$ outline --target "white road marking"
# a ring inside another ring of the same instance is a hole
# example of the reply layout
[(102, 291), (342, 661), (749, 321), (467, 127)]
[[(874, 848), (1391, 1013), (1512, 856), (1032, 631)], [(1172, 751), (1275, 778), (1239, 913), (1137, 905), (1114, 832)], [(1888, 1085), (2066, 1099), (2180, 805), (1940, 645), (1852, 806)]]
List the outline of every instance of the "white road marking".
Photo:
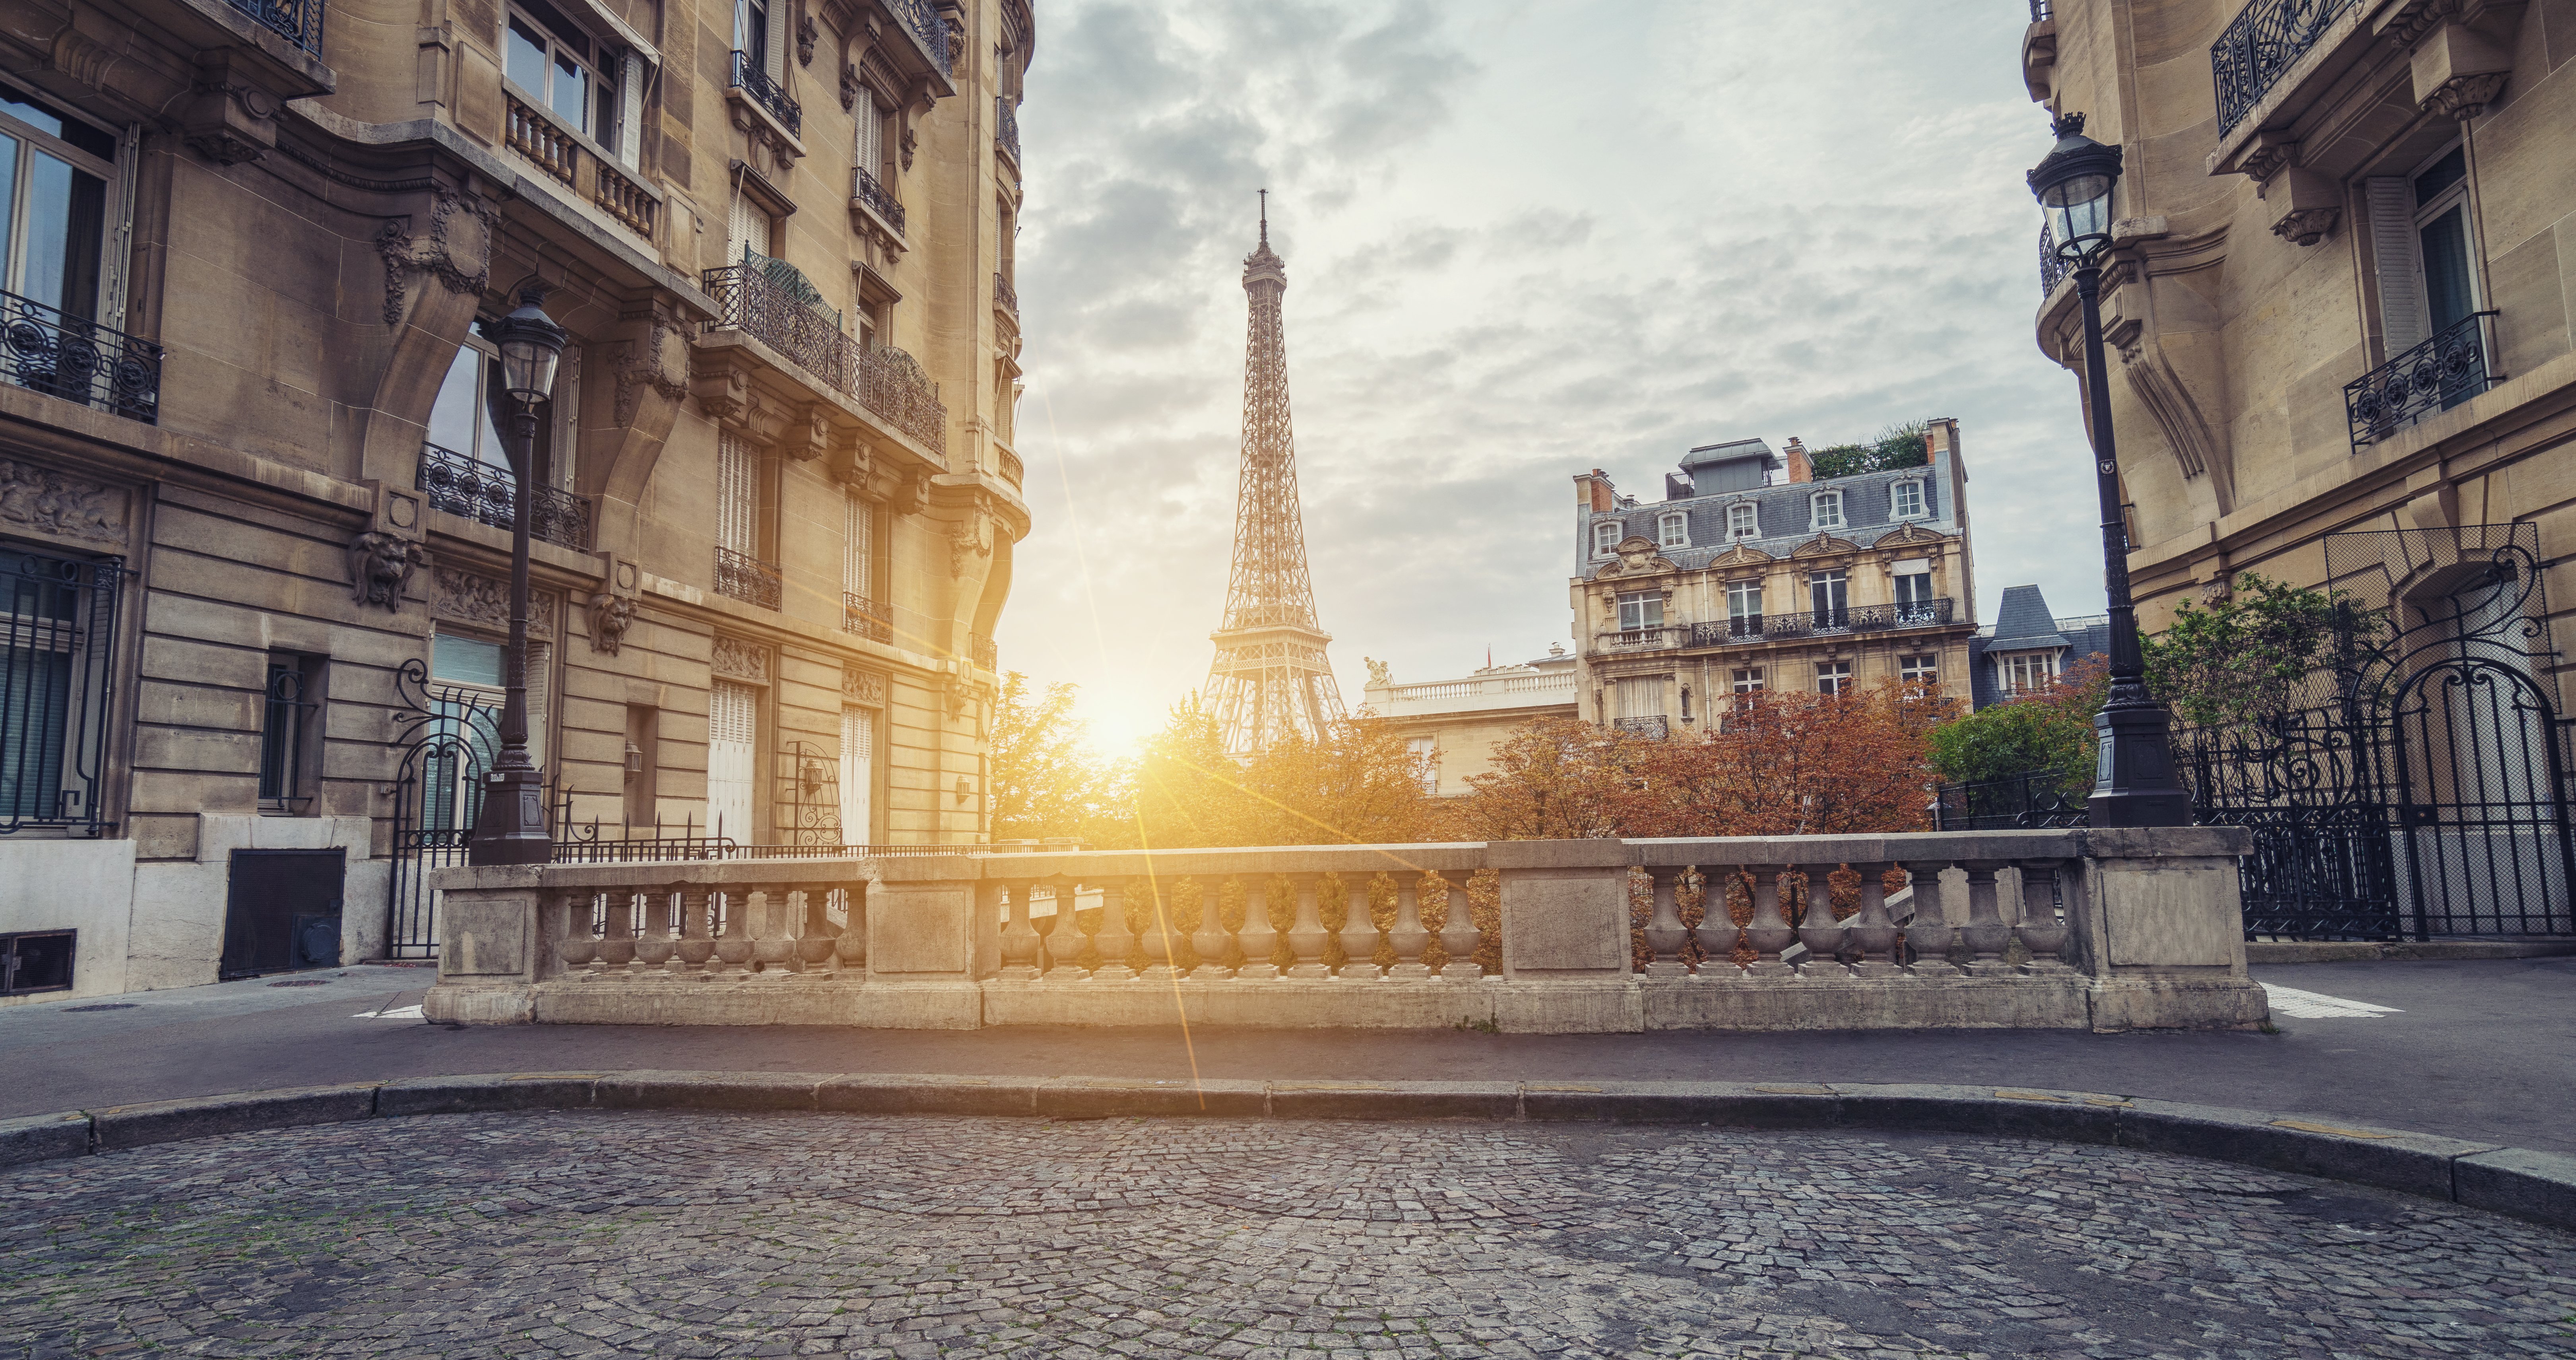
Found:
[(2401, 1009), (2330, 996), (2264, 982), (2272, 1013), (2302, 1019), (2346, 1018), (2374, 1018), (2384, 1014), (2403, 1013)]
[(424, 1019), (422, 1006), (418, 1004), (392, 1009), (359, 1013), (351, 1018), (370, 1019), (380, 1019), (413, 1020)]

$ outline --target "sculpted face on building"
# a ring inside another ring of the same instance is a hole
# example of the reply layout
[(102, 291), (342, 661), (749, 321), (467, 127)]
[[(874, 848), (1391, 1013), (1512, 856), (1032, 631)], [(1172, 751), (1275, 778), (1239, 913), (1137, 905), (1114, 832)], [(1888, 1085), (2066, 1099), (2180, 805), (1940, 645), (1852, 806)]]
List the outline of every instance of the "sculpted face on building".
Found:
[[(27, 940), (31, 985), (107, 993), (345, 958), (423, 954), (435, 936), (424, 869), (459, 857), (502, 683), (510, 522), (523, 496), (532, 518), (531, 739), (560, 825), (582, 841), (720, 834), (741, 844), (944, 843), (982, 837), (993, 634), (1028, 520), (1013, 443), (1020, 343), (1012, 238), (1022, 207), (1017, 108), (1036, 33), (1027, 0), (438, 0), (398, 31), (316, 1), (139, 0), (128, 15), (26, 16), (0, 37), (0, 152), (14, 247), (0, 272), (13, 355), (0, 388), (0, 591), (14, 621), (0, 652), (0, 872), (39, 888), (0, 899), (0, 935)], [(523, 476), (511, 470), (489, 324), (533, 286), (570, 337)]]

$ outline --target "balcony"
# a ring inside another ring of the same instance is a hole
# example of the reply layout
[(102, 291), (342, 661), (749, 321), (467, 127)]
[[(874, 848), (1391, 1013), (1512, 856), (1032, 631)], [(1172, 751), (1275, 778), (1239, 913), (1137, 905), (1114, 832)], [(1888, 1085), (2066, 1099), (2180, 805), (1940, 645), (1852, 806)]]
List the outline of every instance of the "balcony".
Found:
[(1616, 719), (1613, 724), (1615, 729), (1626, 734), (1659, 741), (1668, 739), (1670, 734), (1668, 718), (1659, 715), (1648, 717), (1632, 717)]
[(853, 167), (853, 204), (875, 216), (891, 234), (900, 239), (907, 232), (904, 205), (865, 167)]
[(996, 95), (995, 138), (997, 150), (1006, 155), (1015, 167), (1022, 163), (1019, 132), (1014, 104), (1008, 95)]
[(844, 631), (873, 641), (892, 644), (891, 606), (885, 602), (872, 600), (860, 594), (844, 592)]
[(645, 240), (653, 240), (660, 198), (581, 138), (556, 122), (551, 115), (505, 90), (505, 146)]
[(932, 67), (944, 77), (952, 76), (947, 24), (937, 15), (932, 0), (884, 0), (887, 8), (920, 48)]
[(718, 593), (743, 602), (775, 611), (781, 608), (783, 591), (781, 570), (778, 565), (718, 545), (715, 550), (714, 586)]
[(2338, 19), (2358, 6), (2361, 0), (2255, 0), (2235, 18), (2210, 50), (2220, 134), (2231, 132), (2319, 42)]
[(993, 276), (993, 289), (996, 308), (1016, 318), (1020, 312), (1014, 288), (1003, 274), (996, 272)]
[(744, 263), (704, 271), (701, 284), (719, 308), (709, 331), (735, 331), (753, 338), (801, 370), (806, 383), (851, 401), (938, 456), (945, 453), (946, 412), (935, 387), (910, 354), (889, 346), (863, 347), (840, 330), (840, 315), (820, 302), (820, 294), (798, 269), (781, 261), (753, 255)]
[(0, 334), (5, 334), (6, 348), (0, 355), (0, 376), (11, 384), (149, 424), (156, 423), (163, 350), (160, 346), (14, 294), (0, 293)]
[(2398, 355), (2344, 387), (2352, 451), (2356, 453), (2435, 412), (2451, 409), (2484, 391), (2506, 375), (2493, 371), (2495, 310), (2470, 315), (2426, 341)]
[(1688, 628), (1679, 626), (1667, 627), (1659, 626), (1608, 631), (1597, 634), (1598, 651), (1649, 651), (1681, 646), (1688, 633)]
[(2039, 240), (2039, 268), (2043, 299), (2053, 296), (2056, 288), (2072, 272), (2072, 265), (2058, 253), (2051, 227), (2044, 223)]
[[(502, 530), (512, 531), (518, 478), (511, 469), (486, 463), (436, 444), (424, 443), (414, 482), (432, 508)], [(531, 504), (531, 538), (578, 551), (587, 551), (590, 537), (590, 507), (586, 498), (551, 487), (539, 487)]]
[(731, 53), (730, 88), (741, 91), (745, 98), (769, 115), (792, 137), (801, 138), (801, 105), (787, 95), (781, 87), (769, 78), (759, 60), (737, 49)]
[(1744, 645), (1816, 636), (1841, 636), (1947, 626), (1955, 620), (1954, 600), (1943, 598), (1913, 603), (1795, 611), (1781, 615), (1758, 615), (1692, 625), (1690, 645), (1701, 647)]
[(968, 658), (976, 666), (984, 671), (998, 672), (998, 651), (996, 641), (987, 635), (970, 635), (968, 642)]
[(318, 57), (321, 52), (324, 0), (230, 0), (232, 7), (287, 39), (301, 49)]

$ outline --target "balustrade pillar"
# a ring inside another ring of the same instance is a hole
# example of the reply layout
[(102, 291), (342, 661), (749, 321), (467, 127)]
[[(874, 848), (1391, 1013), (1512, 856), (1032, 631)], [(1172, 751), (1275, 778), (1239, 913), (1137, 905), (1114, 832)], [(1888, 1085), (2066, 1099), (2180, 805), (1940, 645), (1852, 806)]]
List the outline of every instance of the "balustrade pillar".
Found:
[(606, 894), (605, 923), (598, 945), (598, 958), (611, 974), (631, 974), (636, 951), (632, 916), (633, 906), (631, 893), (612, 892)]
[(1389, 979), (1420, 980), (1431, 977), (1431, 971), (1421, 958), (1432, 936), (1423, 926), (1420, 919), (1418, 879), (1402, 875), (1396, 881), (1396, 908), (1394, 924), (1388, 934), (1389, 945), (1397, 956), (1397, 962), (1386, 971)]
[(1839, 866), (1832, 864), (1800, 865), (1800, 871), (1805, 877), (1805, 908), (1797, 934), (1808, 953), (1799, 966), (1800, 975), (1818, 977), (1848, 977), (1850, 970), (1838, 959), (1845, 937), (1842, 925), (1833, 914), (1831, 906), (1831, 876)]
[(1000, 933), (1000, 951), (1003, 962), (999, 975), (1005, 981), (1035, 981), (1041, 976), (1040, 959), (1045, 941), (1033, 927), (1030, 911), (1031, 880), (1010, 880), (1004, 886), (1009, 898), (1009, 916)]
[(1746, 866), (1753, 879), (1753, 920), (1742, 933), (1745, 943), (1756, 952), (1757, 957), (1747, 970), (1748, 975), (1758, 977), (1785, 977), (1794, 975), (1795, 970), (1779, 957), (1799, 937), (1781, 914), (1779, 879), (1787, 869), (1779, 865)]
[(1316, 980), (1332, 976), (1325, 957), (1329, 933), (1322, 924), (1318, 908), (1319, 875), (1296, 874), (1290, 876), (1295, 897), (1295, 917), (1286, 939), (1297, 960), (1286, 974), (1292, 980)]
[(677, 933), (672, 970), (679, 975), (702, 975), (715, 947), (708, 928), (707, 913), (708, 889), (684, 880), (671, 882), (667, 890), (677, 912)]
[(558, 955), (568, 973), (589, 974), (598, 956), (598, 944), (593, 928), (592, 896), (589, 892), (564, 891), (553, 900), (562, 926)]
[(1911, 861), (1904, 864), (1911, 877), (1913, 919), (1904, 932), (1912, 958), (1911, 970), (1917, 977), (1956, 977), (1960, 970), (1949, 960), (1956, 943), (1956, 930), (1947, 923), (1942, 898), (1941, 872), (1947, 867), (1946, 861)]
[(1666, 868), (1650, 870), (1652, 905), (1651, 914), (1645, 930), (1645, 943), (1654, 956), (1645, 969), (1646, 975), (1658, 977), (1686, 977), (1690, 970), (1682, 954), (1689, 935), (1682, 922), (1676, 898), (1681, 880), (1687, 870)]
[(1732, 885), (1738, 881), (1738, 869), (1724, 866), (1716, 878), (1702, 877), (1701, 889), (1700, 920), (1694, 929), (1702, 955), (1697, 976), (1718, 981), (1740, 980), (1744, 974), (1733, 958), (1740, 932), (1727, 902)]
[(864, 975), (868, 958), (868, 938), (866, 914), (866, 880), (853, 878), (840, 888), (843, 899), (844, 918), (841, 930), (834, 944), (834, 954), (840, 971)]
[(1139, 953), (1144, 962), (1142, 976), (1145, 981), (1168, 984), (1176, 977), (1172, 928), (1169, 918), (1171, 886), (1158, 878), (1143, 879), (1137, 899), (1139, 906), (1138, 916), (1142, 927), (1139, 944)]
[(2034, 860), (2020, 863), (2022, 879), (2022, 918), (2015, 931), (2032, 958), (2021, 970), (2033, 974), (2062, 973), (2070, 971), (2063, 955), (2068, 936), (2062, 887), (2062, 861)]
[(1343, 878), (1347, 904), (1345, 922), (1339, 936), (1346, 958), (1339, 975), (1346, 980), (1376, 980), (1382, 973), (1374, 958), (1380, 933), (1375, 924), (1371, 902), (1373, 879), (1352, 873)]
[(721, 975), (736, 980), (747, 972), (755, 953), (751, 930), (748, 894), (743, 888), (727, 887), (721, 890), (721, 928), (716, 938), (714, 956), (721, 965)]
[(1129, 961), (1135, 950), (1136, 938), (1127, 921), (1125, 903), (1126, 895), (1124, 883), (1116, 878), (1103, 882), (1100, 928), (1094, 932), (1093, 941), (1099, 957), (1099, 966), (1091, 975), (1094, 982), (1122, 982), (1135, 980), (1137, 976)]
[(1238, 940), (1245, 962), (1235, 973), (1240, 980), (1273, 980), (1281, 975), (1274, 958), (1278, 943), (1278, 933), (1269, 912), (1274, 880), (1265, 876), (1256, 876), (1245, 881), (1246, 905), (1244, 925), (1238, 933)]
[(1859, 910), (1846, 927), (1846, 935), (1860, 951), (1861, 959), (1853, 971), (1861, 977), (1880, 978), (1900, 976), (1902, 971), (1895, 964), (1894, 953), (1898, 933), (1886, 909), (1884, 879), (1889, 862), (1876, 861), (1854, 864), (1853, 869), (1860, 875)]
[[(642, 903), (642, 924), (636, 944), (636, 959), (644, 969), (668, 972), (676, 971), (671, 963), (678, 943), (674, 937), (672, 894), (666, 889), (647, 889), (638, 894)], [(630, 889), (619, 889), (621, 895), (635, 893)]]
[(1189, 940), (1197, 957), (1197, 966), (1188, 974), (1192, 981), (1221, 981), (1231, 976), (1224, 961), (1233, 939), (1224, 922), (1225, 886), (1231, 880), (1219, 879), (1202, 889), (1198, 923)]
[(2003, 957), (2011, 937), (2011, 931), (2000, 918), (1997, 899), (1996, 871), (2007, 866), (2003, 861), (1967, 861), (1962, 864), (1967, 871), (1970, 920), (1958, 933), (1973, 956), (1966, 969), (1971, 976), (2006, 976), (2013, 970)]
[[(1040, 964), (1042, 981), (1069, 982), (1083, 979), (1087, 974), (1082, 962), (1087, 941), (1076, 910), (1075, 885), (1069, 878), (1060, 875), (1044, 883), (1050, 894), (1048, 924), (1040, 933), (1042, 944)], [(1032, 925), (1036, 920), (1032, 903)]]
[(782, 975), (796, 952), (795, 944), (789, 937), (790, 916), (785, 886), (778, 884), (762, 884), (755, 889), (760, 898), (758, 923), (753, 956), (765, 974)]
[(1442, 979), (1455, 982), (1477, 982), (1483, 979), (1483, 968), (1475, 959), (1481, 943), (1481, 932), (1474, 923), (1466, 885), (1466, 875), (1455, 881), (1446, 881), (1446, 905), (1439, 937), (1447, 961), (1439, 972)]

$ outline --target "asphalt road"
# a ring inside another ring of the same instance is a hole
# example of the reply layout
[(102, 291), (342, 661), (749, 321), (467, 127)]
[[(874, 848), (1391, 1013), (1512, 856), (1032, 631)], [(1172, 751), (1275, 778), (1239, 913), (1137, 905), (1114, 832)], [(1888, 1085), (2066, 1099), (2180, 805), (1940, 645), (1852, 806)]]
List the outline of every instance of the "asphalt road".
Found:
[(2262, 966), (2254, 975), (2264, 982), (2395, 1009), (2365, 1018), (2276, 1019), (2279, 1032), (2097, 1035), (2062, 1031), (1520, 1035), (1469, 1032), (1007, 1029), (949, 1032), (825, 1028), (527, 1026), (454, 1029), (370, 1014), (417, 1003), (428, 969), (371, 966), (186, 989), (0, 1009), (0, 1115), (29, 1114), (234, 1091), (395, 1077), (509, 1071), (595, 1071), (645, 1068), (1179, 1078), (1489, 1080), (1685, 1079), (1961, 1083), (2073, 1089), (2330, 1117), (2576, 1155), (2576, 958)]

